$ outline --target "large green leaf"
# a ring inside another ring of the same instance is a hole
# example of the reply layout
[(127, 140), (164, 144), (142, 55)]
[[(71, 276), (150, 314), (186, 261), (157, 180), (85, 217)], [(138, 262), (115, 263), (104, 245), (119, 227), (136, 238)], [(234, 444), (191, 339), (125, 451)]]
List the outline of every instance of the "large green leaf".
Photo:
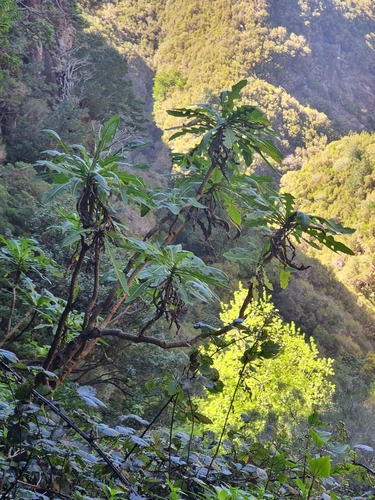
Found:
[(116, 277), (120, 283), (122, 287), (125, 292), (128, 292), (128, 286), (126, 278), (124, 273), (123, 272), (122, 266), (117, 260), (111, 247), (111, 244), (107, 241), (106, 240), (105, 248), (110, 258)]
[(247, 85), (247, 80), (240, 80), (237, 84), (233, 85), (231, 91), (223, 91), (220, 95), (220, 99), (224, 116), (227, 117), (233, 109), (234, 101), (240, 99), (241, 95), (240, 94), (241, 90)]
[(68, 191), (71, 185), (70, 183), (66, 183), (64, 184), (58, 184), (54, 185), (54, 187), (43, 194), (42, 199), (42, 204), (46, 205), (52, 202), (57, 198), (64, 194), (67, 190)]
[(112, 142), (114, 138), (116, 132), (119, 125), (120, 120), (120, 116), (118, 115), (114, 115), (106, 122), (105, 122), (101, 131), (101, 143), (106, 144)]
[(283, 265), (280, 264), (280, 273), (279, 277), (280, 287), (283, 289), (287, 288), (287, 287), (289, 283), (291, 272), (285, 269)]
[(327, 478), (330, 476), (331, 472), (331, 468), (330, 457), (328, 456), (323, 456), (325, 457), (311, 458), (308, 460), (308, 464), (311, 472), (315, 478)]
[(307, 231), (311, 223), (311, 220), (309, 216), (305, 212), (297, 211), (296, 214), (296, 221), (301, 227), (303, 231)]

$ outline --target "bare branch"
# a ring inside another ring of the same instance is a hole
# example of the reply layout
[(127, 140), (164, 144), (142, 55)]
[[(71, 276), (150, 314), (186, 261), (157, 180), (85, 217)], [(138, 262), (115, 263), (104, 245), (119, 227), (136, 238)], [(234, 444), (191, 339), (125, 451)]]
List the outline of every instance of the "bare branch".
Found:
[(100, 329), (96, 329), (95, 334), (100, 337), (109, 336), (114, 336), (121, 339), (130, 341), (134, 343), (146, 343), (155, 345), (165, 350), (170, 349), (186, 347), (190, 347), (210, 337), (217, 337), (226, 333), (235, 328), (233, 325), (229, 325), (215, 331), (213, 330), (203, 332), (196, 336), (190, 339), (174, 341), (169, 342), (159, 338), (150, 336), (141, 336), (125, 332), (120, 329), (112, 328)]

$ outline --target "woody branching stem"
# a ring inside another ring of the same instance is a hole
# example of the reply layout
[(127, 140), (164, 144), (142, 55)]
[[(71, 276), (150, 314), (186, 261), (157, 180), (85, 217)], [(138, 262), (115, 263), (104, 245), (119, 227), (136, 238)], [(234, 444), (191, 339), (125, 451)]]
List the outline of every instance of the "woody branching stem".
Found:
[(91, 300), (86, 309), (85, 314), (83, 325), (83, 328), (87, 326), (91, 312), (95, 305), (97, 301), (99, 293), (100, 279), (100, 251), (101, 250), (97, 249), (94, 261), (94, 279), (92, 295)]
[[(99, 277), (96, 266), (95, 271), (92, 299), (85, 312), (85, 318), (82, 333), (75, 339), (61, 350), (53, 363), (54, 370), (63, 367), (57, 380), (50, 383), (55, 387), (65, 380), (75, 368), (79, 362), (87, 356), (96, 345), (100, 337), (110, 335), (137, 343), (140, 338), (149, 343), (167, 349), (191, 346), (190, 341), (184, 340), (168, 343), (156, 338), (145, 335), (137, 335), (126, 333), (119, 329), (105, 329), (123, 303), (128, 294), (124, 292), (115, 301), (120, 285), (116, 284), (111, 290), (105, 300), (95, 308), (98, 295)], [(184, 219), (176, 229), (170, 230), (168, 235), (163, 242), (163, 246), (169, 245), (188, 223), (196, 207), (190, 206), (182, 208), (180, 213), (186, 212)], [(77, 263), (72, 279), (68, 303), (65, 309), (61, 321), (64, 325), (70, 311), (75, 283), (82, 266)], [(201, 199), (216, 166), (211, 165), (198, 189), (195, 198), (197, 202)], [(158, 234), (164, 225), (170, 218), (169, 214), (159, 221), (148, 233), (144, 239), (151, 239)], [(140, 272), (147, 264), (147, 258), (135, 268), (128, 279), (128, 287), (132, 284)], [(56, 353), (62, 330), (59, 323), (59, 337), (56, 333), (50, 352)], [(132, 265), (141, 254), (136, 252), (123, 270), (124, 274), (130, 271)], [(102, 311), (110, 309), (101, 325), (101, 329), (96, 328), (97, 320)], [(201, 333), (192, 340), (193, 345), (209, 336)], [(52, 357), (48, 355), (44, 368), (49, 369)], [(83, 255), (81, 250), (80, 258), (86, 255), (87, 249)], [(95, 264), (99, 266), (99, 255)], [(217, 335), (225, 333), (227, 329)], [(102, 334), (98, 335), (99, 330)]]
[(74, 292), (77, 280), (82, 268), (84, 261), (84, 259), (88, 251), (89, 247), (82, 238), (82, 244), (80, 254), (72, 276), (70, 284), (69, 293), (66, 305), (61, 315), (58, 325), (57, 330), (54, 337), (49, 351), (46, 357), (43, 367), (48, 370), (51, 362), (58, 348), (69, 314), (71, 311), (74, 299)]
[[(192, 346), (211, 336), (219, 336), (230, 330), (232, 325), (217, 330), (203, 331), (191, 339), (179, 339), (168, 341), (148, 335), (152, 325), (163, 318), (176, 326), (178, 335), (180, 325), (178, 315), (182, 310), (189, 294), (202, 297), (192, 286), (204, 291), (203, 300), (215, 297), (209, 286), (222, 284), (221, 271), (207, 266), (191, 252), (184, 251), (180, 245), (170, 245), (190, 221), (197, 222), (208, 239), (212, 226), (221, 226), (230, 237), (230, 223), (240, 232), (242, 220), (250, 214), (253, 226), (277, 225), (269, 244), (263, 250), (256, 274), (250, 282), (248, 292), (238, 316), (244, 320), (248, 305), (253, 299), (253, 288), (263, 284), (263, 266), (274, 257), (284, 268), (284, 273), (288, 274), (287, 268), (294, 267), (294, 247), (290, 238), (294, 235), (298, 240), (311, 238), (335, 251), (351, 252), (348, 248), (333, 239), (333, 235), (349, 231), (319, 217), (295, 211), (292, 195), (287, 194), (279, 195), (269, 187), (261, 177), (242, 175), (239, 166), (243, 160), (248, 168), (252, 163), (254, 153), (258, 153), (272, 169), (267, 157), (280, 164), (283, 156), (271, 141), (259, 135), (274, 136), (267, 119), (255, 107), (244, 105), (236, 107), (234, 101), (240, 98), (240, 91), (247, 84), (244, 79), (220, 95), (221, 112), (205, 106), (169, 111), (171, 115), (188, 121), (170, 139), (189, 134), (204, 134), (200, 142), (186, 155), (175, 154), (175, 162), (189, 171), (172, 190), (178, 192), (177, 202), (169, 203), (172, 197), (165, 196), (160, 204), (155, 202), (162, 193), (156, 191), (149, 196), (146, 187), (138, 177), (118, 169), (122, 162), (112, 150), (120, 119), (117, 114), (103, 125), (95, 142), (94, 156), (90, 156), (83, 146), (73, 146), (83, 153), (80, 158), (54, 132), (48, 131), (59, 143), (64, 153), (55, 152), (55, 163), (63, 162), (63, 172), (71, 172), (67, 186), (78, 185), (82, 193), (77, 203), (77, 214), (80, 221), (78, 233), (81, 237), (81, 251), (71, 279), (69, 296), (44, 366), (51, 371), (59, 371), (57, 385), (62, 382), (91, 351), (101, 337), (111, 336), (135, 343), (148, 343), (167, 349)], [(117, 230), (117, 221), (107, 206), (114, 185), (125, 202), (134, 194), (134, 198), (142, 207), (141, 214), (158, 207), (167, 211), (141, 240), (125, 236)], [(72, 310), (77, 280), (89, 248), (92, 252), (94, 263), (94, 277), (90, 299), (84, 310), (84, 319), (81, 330), (70, 342), (64, 345), (61, 341), (68, 317)], [(137, 334), (114, 326), (126, 317), (129, 306), (143, 311), (142, 293), (151, 290), (154, 310), (153, 314)], [(117, 281), (104, 299), (99, 301), (101, 248), (105, 250), (110, 257)], [(111, 248), (118, 241), (132, 253), (126, 264), (121, 268)], [(56, 178), (60, 171), (51, 161), (39, 161), (41, 165), (47, 166)], [(154, 241), (167, 230), (160, 248)], [(206, 214), (208, 227), (199, 216), (202, 211)], [(216, 213), (217, 208), (221, 209), (226, 220)], [(51, 195), (46, 198), (53, 199), (56, 185)], [(162, 276), (157, 276), (160, 269), (164, 269)], [(203, 270), (197, 270), (199, 260)], [(92, 238), (89, 245), (86, 238)]]

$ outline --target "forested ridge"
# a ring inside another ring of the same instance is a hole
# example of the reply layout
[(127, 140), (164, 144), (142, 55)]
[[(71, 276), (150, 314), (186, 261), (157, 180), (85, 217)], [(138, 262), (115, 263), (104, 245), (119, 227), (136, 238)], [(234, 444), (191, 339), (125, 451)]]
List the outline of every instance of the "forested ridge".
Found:
[(375, 12), (372, 0), (317, 0), (185, 1), (4, 0), (0, 6), (0, 359), (0, 498), (148, 499), (372, 498), (374, 494), (375, 261), (374, 232)]

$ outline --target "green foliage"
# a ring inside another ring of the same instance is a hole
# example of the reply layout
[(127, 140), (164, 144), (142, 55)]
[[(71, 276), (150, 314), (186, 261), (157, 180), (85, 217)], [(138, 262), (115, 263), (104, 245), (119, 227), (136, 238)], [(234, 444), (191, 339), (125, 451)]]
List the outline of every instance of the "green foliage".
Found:
[(16, 281), (23, 275), (25, 276), (29, 271), (39, 274), (41, 270), (48, 272), (51, 272), (53, 268), (51, 259), (47, 258), (43, 250), (37, 246), (37, 241), (32, 239), (8, 240), (0, 235), (0, 241), (1, 247), (0, 260), (6, 277), (11, 275), (16, 277)]
[[(216, 347), (209, 347), (208, 351), (214, 360), (213, 366), (217, 369), (224, 387), (222, 393), (210, 395), (199, 403), (200, 410), (214, 422), (210, 427), (218, 432), (225, 423), (225, 414), (219, 408), (228, 408), (238, 382), (239, 388), (234, 400), (228, 423), (232, 428), (241, 429), (243, 433), (253, 436), (265, 429), (266, 424), (270, 424), (279, 429), (283, 422), (290, 427), (302, 420), (315, 408), (328, 408), (335, 388), (328, 378), (333, 375), (332, 362), (329, 358), (319, 359), (317, 348), (313, 341), (307, 342), (302, 334), (295, 328), (294, 324), (284, 324), (269, 299), (265, 298), (257, 303), (252, 304), (246, 312), (246, 319), (237, 325), (236, 329), (226, 335), (225, 341), (215, 355)], [(225, 325), (236, 319), (238, 311), (246, 296), (246, 290), (241, 286), (230, 305), (222, 304), (221, 319)], [(245, 370), (240, 369), (246, 363)]]
[[(373, 94), (368, 89), (369, 68), (374, 67), (373, 32), (374, 11), (367, 1), (365, 7), (359, 2), (340, 2), (329, 0), (324, 5), (293, 0), (285, 8), (280, 3), (254, 0), (230, 2), (230, 9), (226, 1), (186, 3), (174, 0), (165, 7), (154, 2), (152, 6), (161, 31), (153, 60), (158, 74), (165, 74), (173, 68), (179, 68), (186, 83), (183, 89), (172, 88), (163, 105), (158, 102), (155, 112), (157, 122), (164, 131), (176, 124), (163, 111), (180, 103), (205, 102), (219, 90), (240, 79), (248, 78), (250, 82), (244, 96), (248, 104), (254, 104), (266, 113), (281, 140), (283, 150), (290, 153), (297, 147), (315, 147), (352, 130), (371, 129), (374, 104)], [(129, 2), (122, 0), (120, 9), (124, 11)], [(131, 29), (133, 36), (137, 36), (138, 27)], [(359, 91), (358, 78), (364, 85)], [(358, 52), (364, 56), (358, 61)]]
[[(93, 202), (90, 195), (102, 203), (107, 204), (112, 191), (119, 193), (126, 205), (129, 194), (135, 200), (147, 204), (148, 200), (142, 189), (144, 185), (142, 180), (133, 175), (118, 171), (120, 162), (125, 163), (126, 158), (121, 155), (122, 147), (113, 154), (113, 147), (116, 143), (115, 137), (119, 124), (120, 119), (119, 115), (114, 115), (101, 129), (95, 145), (95, 154), (91, 158), (84, 146), (76, 145), (68, 146), (59, 136), (56, 132), (49, 130), (44, 131), (56, 140), (63, 151), (49, 150), (43, 152), (55, 158), (53, 161), (45, 160), (38, 160), (37, 165), (49, 168), (52, 173), (54, 187), (43, 195), (42, 203), (49, 203), (69, 190), (73, 198), (78, 198), (79, 211), (83, 224), (83, 228), (87, 229), (93, 222), (94, 211)], [(37, 176), (43, 179), (50, 177), (43, 172)], [(83, 190), (84, 194), (79, 196), (78, 193)], [(132, 143), (128, 149), (132, 150)], [(77, 150), (81, 155), (76, 155)]]
[[(276, 192), (267, 176), (249, 174), (257, 154), (273, 168), (283, 157), (271, 140), (274, 136), (268, 120), (253, 104), (265, 109), (280, 135), (285, 152), (302, 145), (317, 146), (334, 135), (327, 115), (340, 122), (343, 131), (353, 126), (348, 113), (354, 113), (359, 124), (370, 123), (371, 103), (358, 83), (359, 67), (372, 67), (372, 36), (367, 27), (375, 12), (367, 1), (318, 3), (294, 0), (280, 8), (280, 2), (177, 2), (137, 2), (130, 0), (102, 5), (90, 0), (81, 3), (99, 10), (107, 35), (126, 58), (93, 33), (100, 22), (94, 19), (90, 35), (78, 34), (70, 48), (70, 33), (81, 30), (77, 19), (72, 23), (66, 13), (74, 12), (75, 2), (45, 0), (23, 9), (21, 21), (9, 35), (10, 50), (23, 55), (18, 75), (8, 64), (1, 87), (1, 128), (8, 146), (8, 159), (34, 160), (42, 145), (50, 157), (38, 163), (39, 177), (52, 182), (43, 200), (51, 204), (67, 203), (59, 212), (63, 220), (52, 224), (63, 232), (62, 251), (44, 235), (19, 239), (14, 231), (28, 226), (26, 189), (12, 197), (9, 185), (1, 191), (0, 221), (8, 232), (2, 241), (3, 281), (20, 273), (21, 287), (9, 282), (4, 285), (1, 317), (10, 317), (1, 341), (24, 355), (21, 364), (10, 351), (1, 351), (3, 359), (15, 364), (11, 370), (2, 363), (1, 459), (3, 495), (14, 498), (67, 496), (73, 498), (139, 498), (143, 496), (221, 498), (348, 497), (352, 492), (335, 482), (329, 474), (360, 473), (348, 454), (342, 462), (338, 457), (341, 449), (313, 413), (304, 442), (297, 450), (276, 425), (274, 441), (264, 435), (262, 444), (248, 438), (255, 412), (243, 415), (243, 433), (231, 431), (219, 454), (223, 436), (196, 437), (198, 424), (211, 421), (190, 396), (205, 389), (219, 399), (224, 384), (210, 356), (191, 348), (202, 341), (224, 353), (229, 330), (250, 341), (241, 348), (240, 382), (246, 373), (255, 386), (243, 388), (259, 397), (263, 386), (279, 393), (296, 383), (284, 405), (297, 418), (315, 399), (298, 397), (307, 389), (288, 376), (286, 353), (301, 351), (300, 357), (318, 362), (313, 344), (307, 346), (293, 328), (282, 325), (269, 304), (263, 304), (258, 324), (254, 317), (224, 318), (225, 327), (219, 329), (212, 304), (207, 314), (200, 303), (217, 299), (225, 275), (173, 240), (190, 224), (201, 229), (207, 242), (212, 235), (239, 236), (242, 230), (251, 241), (225, 252), (234, 265), (248, 265), (254, 226), (268, 230), (267, 242), (246, 269), (250, 286), (237, 310), (243, 313), (262, 288), (273, 288), (264, 267), (274, 256), (279, 262), (280, 286), (286, 287), (296, 262), (293, 239), (349, 255), (353, 252), (335, 236), (351, 232), (332, 221), (330, 212), (316, 216), (294, 204), (293, 196)], [(175, 136), (200, 138), (189, 154), (174, 154), (176, 170), (168, 190), (149, 189), (138, 175), (133, 175), (116, 132), (121, 115), (128, 136), (141, 127), (140, 105), (126, 79), (129, 59), (133, 75), (145, 76), (144, 56), (156, 68), (155, 93), (159, 123), (176, 126), (175, 117), (185, 121)], [(132, 356), (136, 357), (147, 390), (158, 389), (151, 406), (158, 406), (163, 389), (166, 400), (162, 423), (172, 427), (151, 434), (138, 429), (147, 423), (136, 415), (146, 411)], [(181, 377), (165, 360), (166, 375), (155, 379), (159, 358), (128, 344), (190, 348), (189, 364)], [(350, 196), (363, 196), (362, 184), (372, 170), (366, 160), (351, 171)], [(87, 434), (37, 395), (33, 383), (44, 396), (62, 383), (55, 396)], [(155, 217), (155, 227), (135, 235), (132, 211)], [(68, 268), (63, 282), (55, 279), (45, 242)], [(354, 68), (357, 104), (350, 84), (341, 86), (342, 57)], [(337, 313), (322, 299), (310, 308), (314, 320)], [(87, 134), (88, 119), (107, 119), (95, 142)], [(135, 409), (122, 419), (135, 421), (134, 429), (115, 419), (114, 400), (120, 413), (125, 404)], [(43, 233), (43, 210), (34, 202), (33, 231)], [(118, 392), (114, 392), (110, 407), (101, 406), (100, 386), (105, 397), (110, 379)], [(273, 423), (282, 414), (281, 403), (271, 398), (277, 416), (264, 410), (263, 419)], [(83, 385), (77, 391), (89, 408), (83, 408), (67, 379), (70, 374)], [(174, 423), (191, 423), (191, 435), (172, 433)], [(194, 326), (183, 320), (187, 304), (193, 305)], [(352, 345), (339, 332), (334, 336), (343, 351)], [(323, 58), (318, 57), (321, 44), (310, 43), (317, 33), (325, 41)], [(215, 100), (215, 91), (238, 79), (238, 83)], [(166, 122), (160, 115), (165, 107), (186, 106), (171, 112)], [(127, 207), (127, 221), (114, 211), (121, 203)], [(42, 127), (51, 130), (44, 146), (39, 131)], [(4, 315), (11, 285), (14, 305)], [(45, 370), (30, 364), (35, 357), (43, 359)], [(210, 104), (188, 109), (187, 103), (206, 101)], [(333, 92), (336, 106), (330, 106), (326, 92)], [(39, 273), (52, 281), (48, 291)], [(328, 374), (330, 366), (322, 361), (318, 367)], [(264, 367), (273, 376), (260, 378)], [(73, 70), (73, 79), (66, 81), (67, 70)], [(319, 337), (329, 336), (323, 325)], [(354, 321), (344, 328), (358, 329)], [(245, 99), (237, 105), (241, 90)], [(251, 80), (245, 91), (244, 78)], [(281, 362), (278, 379), (274, 373)], [(16, 373), (26, 373), (25, 381)]]
[(48, 0), (44, 0), (31, 7), (27, 6), (16, 9), (19, 23), (15, 23), (10, 36), (9, 51), (19, 55), (19, 63), (17, 71), (7, 71), (0, 85), (1, 106), (2, 112), (1, 123), (2, 135), (7, 148), (8, 161), (15, 162), (19, 161), (34, 162), (39, 156), (40, 148), (51, 148), (51, 142), (40, 132), (44, 128), (49, 128), (57, 131), (66, 142), (73, 143), (83, 142), (90, 139), (92, 134), (88, 120), (107, 120), (116, 112), (121, 114), (128, 128), (128, 135), (142, 128), (143, 121), (141, 103), (136, 97), (129, 82), (125, 80), (128, 70), (127, 60), (106, 43), (99, 34), (87, 34), (82, 31), (82, 20), (77, 14), (77, 5), (75, 1), (64, 0), (60, 5)]
[(181, 73), (178, 69), (173, 69), (167, 73), (158, 73), (155, 77), (154, 81), (153, 96), (156, 102), (165, 100), (167, 96), (169, 91), (175, 87), (183, 88), (186, 82), (183, 78)]
[(351, 236), (346, 236), (345, 240), (355, 251), (355, 257), (348, 260), (334, 258), (324, 251), (319, 258), (326, 264), (330, 264), (334, 271), (341, 281), (370, 300), (374, 283), (371, 263), (375, 249), (371, 222), (373, 214), (373, 182), (375, 166), (373, 160), (374, 136), (365, 132), (359, 135), (352, 135), (330, 144), (324, 150), (307, 155), (301, 170), (287, 173), (282, 179), (283, 188), (292, 191), (301, 209), (315, 212), (332, 217), (344, 224), (352, 225), (357, 231)]
[[(347, 231), (333, 222), (294, 211), (292, 196), (281, 195), (269, 187), (269, 178), (241, 174), (241, 163), (250, 166), (256, 153), (269, 162), (281, 162), (282, 154), (268, 137), (275, 136), (262, 112), (249, 105), (236, 105), (246, 81), (242, 81), (221, 94), (219, 111), (207, 105), (173, 110), (170, 114), (189, 119), (175, 136), (202, 134), (195, 147), (187, 154), (175, 153), (174, 158), (179, 174), (173, 177), (170, 191), (166, 194), (160, 189), (149, 189), (139, 176), (133, 174), (124, 154), (139, 147), (139, 142), (124, 143), (118, 139), (120, 116), (115, 115), (99, 127), (91, 148), (78, 144), (69, 145), (54, 130), (45, 130), (58, 146), (43, 152), (49, 159), (39, 160), (37, 177), (52, 183), (41, 199), (45, 204), (54, 205), (63, 193), (75, 208), (58, 209), (63, 221), (50, 229), (61, 229), (64, 235), (62, 246), (73, 253), (67, 263), (64, 287), (52, 276), (55, 266), (31, 239), (15, 240), (3, 238), (5, 262), (13, 267), (25, 284), (22, 290), (14, 282), (7, 328), (2, 340), (6, 347), (22, 335), (29, 340), (37, 335), (40, 344), (30, 343), (30, 351), (44, 357), (42, 368), (22, 363), (12, 367), (2, 365), (10, 384), (22, 387), (8, 404), (14, 408), (19, 404), (18, 398), (27, 398), (25, 422), (16, 410), (5, 425), (21, 430), (21, 441), (27, 440), (26, 464), (21, 477), (26, 489), (48, 494), (56, 489), (86, 500), (87, 496), (115, 498), (125, 489), (134, 500), (139, 496), (133, 485), (139, 483), (143, 491), (162, 495), (166, 475), (181, 482), (176, 488), (184, 489), (196, 477), (198, 493), (204, 493), (199, 482), (206, 478), (227, 493), (220, 481), (229, 473), (244, 480), (248, 471), (221, 460), (218, 455), (223, 433), (214, 451), (212, 444), (193, 441), (194, 425), (210, 423), (218, 417), (208, 418), (192, 397), (205, 388), (220, 396), (224, 386), (210, 356), (191, 352), (188, 365), (181, 376), (168, 375), (163, 378), (166, 401), (151, 424), (168, 408), (169, 432), (151, 434), (122, 426), (116, 415), (97, 396), (97, 390), (81, 379), (89, 376), (94, 347), (101, 344), (105, 355), (95, 364), (99, 380), (106, 381), (105, 366), (117, 364), (121, 358), (116, 339), (123, 343), (148, 344), (164, 349), (189, 348), (202, 343), (220, 351), (227, 347), (226, 334), (234, 330), (245, 343), (240, 364), (240, 381), (255, 368), (262, 379), (250, 389), (260, 395), (267, 382), (274, 394), (292, 386), (291, 376), (284, 378), (262, 375), (262, 367), (271, 374), (273, 366), (284, 372), (289, 353), (302, 359), (309, 373), (282, 402), (296, 418), (318, 403), (326, 403), (333, 386), (322, 377), (331, 373), (330, 362), (316, 359), (316, 351), (291, 328), (284, 327), (270, 304), (261, 302), (254, 318), (246, 310), (256, 310), (255, 295), (263, 285), (271, 287), (263, 266), (275, 256), (283, 266), (292, 262), (294, 256), (281, 252), (289, 238), (307, 233), (331, 249), (349, 251), (332, 237)], [(271, 229), (271, 245), (262, 252), (247, 291), (243, 294), (237, 317), (223, 316), (224, 327), (218, 328), (203, 321), (182, 325), (184, 307), (218, 299), (217, 289), (226, 282), (222, 270), (209, 265), (173, 240), (189, 225), (199, 225), (208, 239), (213, 226), (228, 232), (231, 223), (239, 234), (246, 221), (250, 227), (265, 226)], [(83, 429), (44, 397), (60, 389), (63, 399), (69, 376), (75, 376), (84, 384), (77, 391), (91, 411), (85, 413), (76, 408)], [(156, 224), (144, 235), (130, 234), (131, 220), (121, 223), (112, 206), (113, 201), (140, 211), (141, 218), (153, 212)], [(56, 293), (46, 289), (34, 276), (35, 259), (45, 267)], [(21, 476), (17, 467), (6, 478), (7, 492), (15, 490)], [(176, 422), (192, 425), (190, 437), (181, 433), (173, 440), (173, 427)], [(58, 428), (49, 412), (44, 420), (39, 417), (40, 402), (66, 424)], [(312, 480), (309, 489), (319, 484), (323, 473), (311, 462)], [(113, 384), (124, 396), (126, 380), (113, 377)], [(274, 415), (282, 417), (281, 407), (272, 397), (264, 404), (274, 404)], [(140, 425), (149, 425), (134, 413), (122, 416), (122, 420), (135, 419)], [(114, 342), (112, 362), (106, 354), (107, 338)], [(108, 412), (114, 425), (101, 422), (99, 411)], [(257, 466), (255, 478), (267, 483), (266, 473)], [(306, 391), (306, 380), (319, 395)], [(228, 489), (232, 496), (242, 494), (240, 489)], [(13, 322), (17, 305), (22, 313)], [(68, 436), (65, 425), (74, 431), (74, 437)], [(16, 370), (28, 372), (25, 380)], [(133, 408), (143, 408), (135, 399)], [(269, 416), (266, 409), (261, 417), (265, 420)], [(19, 443), (6, 441), (4, 447)], [(96, 443), (95, 435), (100, 436), (100, 445)], [(174, 326), (174, 336), (168, 332)]]
[(127, 59), (116, 50), (106, 43), (102, 36), (98, 34), (91, 33), (85, 35), (81, 34), (79, 42), (83, 45), (78, 46), (73, 56), (82, 65), (77, 70), (77, 83), (74, 89), (74, 94), (79, 102), (78, 107), (87, 109), (90, 119), (100, 121), (107, 120), (115, 113), (120, 114), (125, 126), (129, 128), (130, 135), (143, 129), (144, 122), (142, 104), (136, 95), (131, 83), (127, 81), (128, 69)]
[(0, 76), (0, 82), (3, 77), (3, 70), (8, 69), (14, 67), (19, 63), (19, 59), (10, 51), (7, 48), (9, 41), (6, 36), (11, 27), (13, 22), (17, 21), (18, 15), (17, 6), (14, 0), (4, 0), (0, 6)]
[[(150, 425), (143, 419), (131, 414), (123, 415), (112, 426), (101, 423), (98, 414), (92, 414), (77, 400), (76, 410), (70, 414), (61, 409), (63, 402), (58, 407), (29, 386), (27, 380), (16, 373), (17, 359), (9, 351), (0, 350), (1, 380), (0, 443), (5, 452), (0, 461), (0, 469), (3, 475), (2, 492), (11, 498), (45, 498), (52, 495), (64, 495), (77, 500), (128, 498), (159, 498), (182, 499), (190, 495), (203, 500), (281, 498), (290, 494), (307, 499), (326, 494), (332, 498), (345, 500), (352, 497), (352, 492), (345, 482), (353, 474), (362, 481), (361, 466), (352, 463), (353, 454), (344, 440), (344, 429), (328, 430), (315, 411), (309, 416), (298, 444), (292, 442), (279, 432), (266, 444), (250, 440), (241, 433), (232, 434), (225, 442), (225, 450), (219, 456), (215, 450), (215, 436), (212, 432), (195, 438), (181, 432), (171, 435), (161, 432), (149, 433)], [(92, 409), (92, 401), (98, 401), (92, 388), (82, 386), (81, 390)], [(35, 399), (16, 400), (15, 394), (26, 391)], [(22, 455), (11, 453), (22, 439)], [(360, 444), (356, 449), (356, 458), (361, 449), (370, 448)], [(117, 475), (117, 482), (111, 478), (111, 473)], [(20, 477), (17, 488), (13, 479)], [(128, 424), (137, 424), (138, 430), (134, 427)], [(37, 478), (39, 488), (34, 486)], [(138, 484), (136, 490), (131, 484)]]
[(16, 6), (13, 0), (4, 0), (6, 1), (2, 2), (0, 14), (1, 18), (0, 29), (0, 33), (5, 33), (10, 30), (12, 20), (14, 20), (16, 16)]

